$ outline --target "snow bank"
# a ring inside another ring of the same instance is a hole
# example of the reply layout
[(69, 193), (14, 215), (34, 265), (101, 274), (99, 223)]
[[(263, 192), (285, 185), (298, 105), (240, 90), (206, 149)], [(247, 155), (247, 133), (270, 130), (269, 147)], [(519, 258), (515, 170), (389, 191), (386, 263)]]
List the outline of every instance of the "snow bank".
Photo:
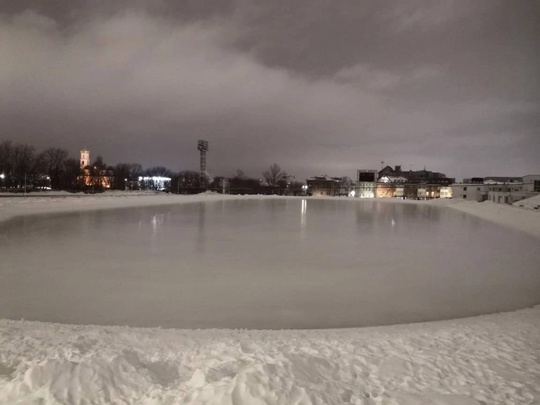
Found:
[(512, 204), (516, 207), (524, 208), (534, 210), (540, 210), (540, 195), (519, 201)]
[(0, 404), (31, 403), (70, 404), (133, 403), (156, 404), (392, 404), (531, 404), (540, 401), (540, 307), (515, 312), (450, 321), (358, 329), (295, 331), (175, 330), (82, 326), (0, 320)]
[[(0, 319), (0, 404), (96, 404), (119, 403), (164, 404), (355, 404), (540, 404), (540, 306), (519, 311), (458, 320), (362, 329), (266, 331), (236, 330), (174, 330), (65, 325)], [(196, 202), (224, 198), (254, 198), (258, 197), (146, 195), (134, 197), (122, 194), (77, 197), (0, 198), (0, 221), (25, 214)], [(422, 202), (422, 204), (442, 204), (540, 237), (540, 214), (536, 211), (494, 204), (454, 201)]]
[(540, 238), (540, 212), (532, 210), (523, 209), (518, 204), (528, 200), (523, 200), (513, 206), (506, 204), (499, 204), (488, 201), (482, 202), (440, 199), (438, 200), (432, 200), (427, 203), (449, 207), (481, 218), (501, 225), (521, 231)]

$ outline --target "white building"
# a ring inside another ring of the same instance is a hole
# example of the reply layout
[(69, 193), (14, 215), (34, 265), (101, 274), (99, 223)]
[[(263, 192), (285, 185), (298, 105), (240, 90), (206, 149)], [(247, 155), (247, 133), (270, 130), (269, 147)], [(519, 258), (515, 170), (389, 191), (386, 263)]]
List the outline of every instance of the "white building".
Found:
[(486, 201), (488, 199), (489, 185), (480, 183), (460, 183), (451, 185), (451, 198), (456, 198), (480, 202)]
[(163, 191), (170, 188), (171, 179), (170, 177), (156, 176), (138, 176), (139, 187), (144, 190), (152, 190)]
[(441, 187), (440, 190), (440, 198), (452, 198), (453, 196), (453, 191), (451, 186), (447, 186), (445, 187)]
[(90, 165), (90, 151), (85, 148), (84, 149), (80, 151), (80, 169), (82, 170), (86, 168), (86, 167)]
[(527, 175), (523, 177), (523, 191), (529, 193), (540, 193), (540, 175)]
[(511, 204), (522, 199), (527, 198), (525, 193), (523, 191), (523, 183), (513, 183), (509, 184), (489, 184), (489, 190), (488, 199), (493, 202), (500, 203)]
[(356, 185), (355, 196), (359, 198), (374, 198), (376, 192), (377, 170), (371, 169), (361, 169), (357, 171), (357, 180)]
[(376, 183), (374, 182), (357, 182), (355, 196), (359, 198), (374, 198), (375, 196), (375, 187)]
[(489, 192), (488, 199), (493, 202), (498, 203), (512, 204), (518, 201), (540, 194), (540, 175), (527, 175), (523, 177), (521, 182), (499, 183), (495, 183), (489, 184)]

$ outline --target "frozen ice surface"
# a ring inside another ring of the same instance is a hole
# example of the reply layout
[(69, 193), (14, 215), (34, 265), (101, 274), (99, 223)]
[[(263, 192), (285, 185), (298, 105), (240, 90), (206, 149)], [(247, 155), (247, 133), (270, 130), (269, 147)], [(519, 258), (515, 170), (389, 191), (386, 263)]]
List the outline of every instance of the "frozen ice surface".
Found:
[[(112, 326), (82, 326), (0, 319), (0, 404), (98, 404), (121, 403), (162, 404), (466, 404), (535, 404), (540, 402), (540, 306), (515, 312), (455, 320), (379, 327), (344, 329), (267, 331), (210, 329), (206, 330), (141, 329)], [(211, 196), (187, 197), (159, 196), (130, 198), (120, 194), (116, 197), (37, 199), (0, 199), (0, 220), (20, 214), (90, 210), (104, 208), (162, 205), (182, 202), (221, 201), (223, 197)], [(540, 215), (535, 211), (485, 203), (437, 202), (419, 204), (431, 206), (446, 205), (522, 231), (536, 238), (540, 238)], [(2, 282), (6, 272), (16, 269), (1, 267), (0, 272), (0, 287), (2, 295), (8, 287)]]
[(202, 201), (197, 203), (37, 216), (22, 216), (0, 224), (0, 231), (6, 238), (0, 247), (3, 263), (9, 271), (4, 272), (4, 283), (10, 287), (0, 296), (0, 317), (65, 323), (189, 328), (253, 328), (264, 329), (356, 327), (446, 319), (521, 308), (537, 303), (540, 282), (538, 241), (534, 238), (447, 208), (429, 205), (399, 204), (377, 201), (296, 199)]

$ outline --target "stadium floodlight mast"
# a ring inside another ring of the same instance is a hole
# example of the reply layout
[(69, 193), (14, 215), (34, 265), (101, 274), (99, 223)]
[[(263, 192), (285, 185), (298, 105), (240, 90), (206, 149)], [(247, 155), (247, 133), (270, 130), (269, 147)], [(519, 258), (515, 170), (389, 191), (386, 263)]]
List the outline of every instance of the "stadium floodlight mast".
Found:
[(198, 140), (197, 148), (200, 152), (200, 176), (201, 186), (206, 189), (207, 172), (206, 171), (206, 153), (208, 150), (208, 141), (204, 140)]

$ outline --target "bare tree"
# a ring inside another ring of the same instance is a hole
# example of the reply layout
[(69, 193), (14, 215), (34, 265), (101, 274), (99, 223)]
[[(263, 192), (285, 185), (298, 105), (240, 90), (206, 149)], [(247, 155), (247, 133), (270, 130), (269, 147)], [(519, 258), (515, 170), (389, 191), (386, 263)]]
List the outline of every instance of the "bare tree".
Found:
[(106, 168), (106, 166), (101, 155), (98, 155), (92, 166), (93, 166), (98, 170), (105, 170)]
[(51, 189), (57, 189), (61, 188), (61, 179), (62, 171), (64, 168), (64, 163), (68, 157), (68, 153), (66, 150), (58, 148), (49, 148), (44, 151), (38, 156), (38, 160), (41, 170), (43, 170), (45, 174), (49, 175), (51, 180)]
[(128, 180), (130, 173), (130, 163), (117, 163), (113, 169), (114, 173), (114, 180), (112, 188), (119, 190), (125, 190), (128, 185)]
[(13, 176), (15, 184), (18, 188), (27, 187), (33, 182), (36, 172), (36, 159), (35, 150), (33, 146), (25, 144), (16, 144), (13, 149), (12, 159), (13, 165)]
[(66, 190), (76, 190), (77, 186), (77, 179), (80, 174), (80, 163), (78, 159), (72, 158), (68, 158), (63, 162), (63, 166), (60, 178), (60, 188)]
[(263, 172), (263, 176), (270, 187), (278, 187), (280, 182), (286, 180), (288, 176), (287, 173), (281, 170), (280, 166), (275, 163), (270, 166), (269, 170)]
[(345, 195), (349, 195), (350, 193), (354, 188), (354, 181), (350, 178), (346, 176), (341, 178), (341, 187), (340, 194), (342, 193)]
[(0, 165), (1, 187), (10, 187), (12, 179), (11, 180), (13, 169), (13, 147), (12, 142), (8, 140), (0, 143)]
[(142, 165), (141, 165), (137, 163), (130, 163), (129, 166), (129, 175), (128, 180), (131, 181), (137, 181), (140, 175), (141, 176), (143, 172), (143, 170)]

